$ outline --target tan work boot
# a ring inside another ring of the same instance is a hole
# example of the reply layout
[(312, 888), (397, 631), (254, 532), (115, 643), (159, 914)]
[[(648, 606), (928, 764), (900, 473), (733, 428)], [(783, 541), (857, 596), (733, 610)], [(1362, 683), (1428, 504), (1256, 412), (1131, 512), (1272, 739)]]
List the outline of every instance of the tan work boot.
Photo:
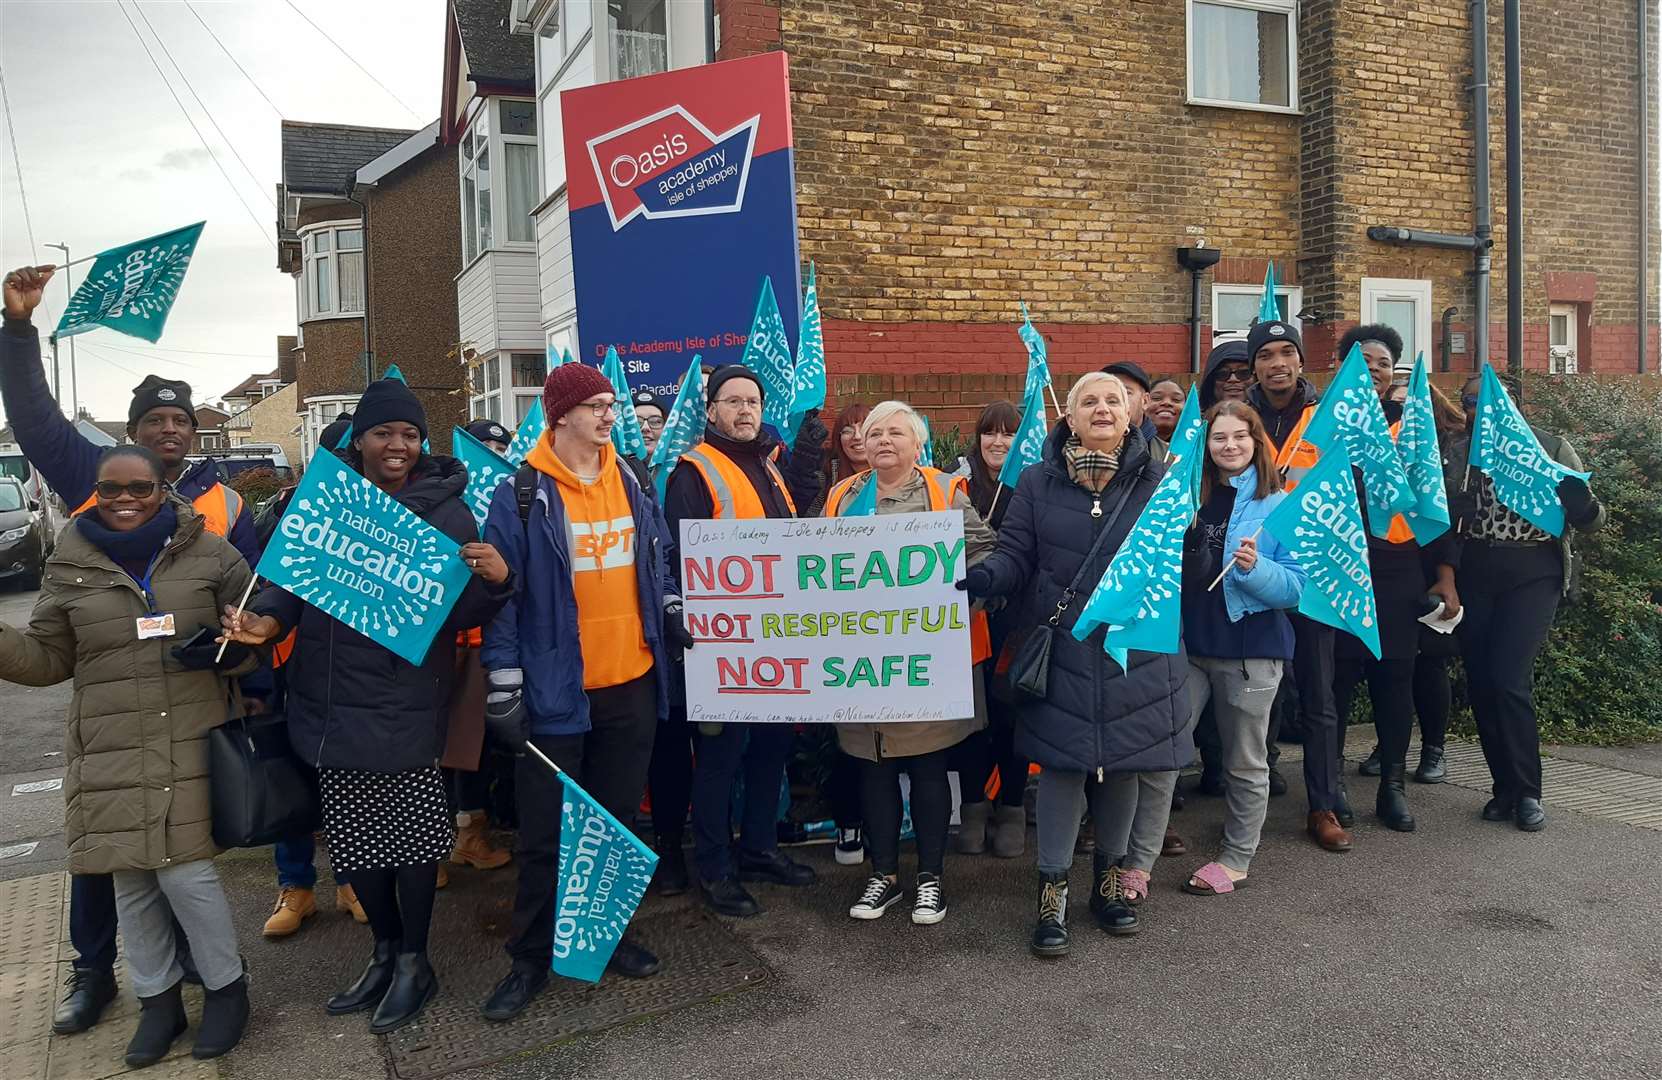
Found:
[(467, 824), (458, 824), (457, 837), (450, 861), (458, 865), (470, 865), (483, 871), (499, 868), (511, 861), (511, 852), (493, 847), (489, 841), (486, 830), (486, 815), (482, 813), (460, 814), (457, 818), (468, 817)]
[(449, 883), (449, 878), (447, 868), (441, 860), (437, 865), (436, 889), (443, 889), (447, 887)]
[(269, 938), (278, 938), (292, 935), (300, 929), (304, 920), (315, 915), (317, 910), (313, 889), (294, 886), (286, 886), (281, 888), (273, 913), (264, 924), (263, 935)]
[(368, 917), (358, 900), (352, 887), (345, 883), (338, 883), (337, 887), (335, 905), (337, 910), (350, 913), (356, 922), (360, 924), (368, 924)]

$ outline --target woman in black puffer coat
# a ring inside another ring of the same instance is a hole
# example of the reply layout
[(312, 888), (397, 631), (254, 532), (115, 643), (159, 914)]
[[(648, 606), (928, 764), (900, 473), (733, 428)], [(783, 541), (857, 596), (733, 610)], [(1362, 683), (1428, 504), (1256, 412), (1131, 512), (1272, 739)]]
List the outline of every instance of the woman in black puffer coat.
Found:
[[(1182, 649), (1172, 655), (1132, 651), (1125, 671), (1105, 653), (1100, 628), (1080, 643), (1070, 633), (1084, 604), (1165, 472), (1164, 463), (1152, 460), (1142, 435), (1129, 425), (1125, 390), (1116, 378), (1096, 371), (1081, 377), (1068, 394), (1067, 417), (1047, 438), (1041, 461), (1023, 471), (1001, 526), (997, 551), (965, 576), (971, 597), (1011, 596), (1021, 604), (1012, 639), (1061, 610), (1053, 639), (1047, 697), (1020, 708), (1015, 749), (1042, 767), (1037, 809), (1041, 897), (1032, 948), (1040, 956), (1065, 955), (1067, 882), (1083, 810), (1089, 801), (1097, 844), (1091, 905), (1102, 928), (1116, 934), (1136, 933), (1138, 917), (1126, 897), (1126, 884), (1147, 884), (1124, 880), (1119, 862), (1134, 842), (1130, 829), (1140, 800), (1158, 800), (1162, 810), (1143, 815), (1157, 852), (1166, 825), (1176, 773), (1193, 758), (1192, 728), (1185, 686), (1188, 664)], [(1072, 596), (1067, 591), (1105, 526), (1110, 530)]]

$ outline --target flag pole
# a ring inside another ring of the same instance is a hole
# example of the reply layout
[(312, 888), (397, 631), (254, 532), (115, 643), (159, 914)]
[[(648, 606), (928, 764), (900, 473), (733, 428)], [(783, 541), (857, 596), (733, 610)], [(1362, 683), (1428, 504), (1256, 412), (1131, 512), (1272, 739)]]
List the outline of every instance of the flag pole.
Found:
[[(1221, 583), (1229, 568), (1234, 562), (1233, 556), (1225, 564), (1224, 568), (1211, 583), (1206, 590), (1209, 592), (1213, 590)], [(1262, 525), (1248, 539), (1256, 541), (1262, 531)]]
[(100, 256), (101, 252), (95, 254), (61, 264), (55, 265), (51, 268), (54, 272), (93, 261)]
[(1063, 414), (1054, 392), (1053, 384), (1047, 382), (1046, 389), (1050, 397), (1056, 417), (1059, 421), (1062, 418)]
[[(233, 622), (239, 621), (249, 599), (254, 585), (257, 580), (257, 575), (252, 575), (240, 599), (233, 617)], [(222, 660), (227, 647), (230, 642), (230, 638), (228, 635), (221, 639), (220, 646), (215, 658), (216, 664)]]
[(995, 511), (1005, 485), (999, 483), (995, 492), (995, 496), (991, 503), (987, 512), (982, 519), (989, 522)]
[(549, 758), (528, 739), (523, 746), (538, 758), (559, 776), (564, 776), (564, 772)]

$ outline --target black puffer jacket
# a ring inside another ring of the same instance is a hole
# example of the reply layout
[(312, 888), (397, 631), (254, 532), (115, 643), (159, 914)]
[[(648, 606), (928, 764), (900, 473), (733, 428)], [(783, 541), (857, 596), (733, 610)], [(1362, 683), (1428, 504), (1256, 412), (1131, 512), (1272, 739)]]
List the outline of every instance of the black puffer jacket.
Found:
[[(456, 632), (489, 622), (512, 594), (514, 579), (493, 587), (477, 576), (470, 581), (420, 666), (412, 665), (384, 647), (279, 587), (267, 587), (251, 606), (256, 613), (277, 618), (285, 635), (298, 625), (295, 651), (283, 669), (289, 676), (286, 709), (291, 743), (303, 761), (314, 766), (398, 773), (433, 765), (439, 757), (453, 672)], [(478, 540), (478, 527), (460, 496), (469, 474), (456, 458), (422, 455), (406, 485), (392, 498), (461, 545)], [(344, 450), (339, 456), (358, 468)]]
[(1048, 699), (1019, 708), (1016, 750), (1044, 768), (1112, 772), (1166, 771), (1186, 767), (1194, 755), (1186, 682), (1188, 662), (1181, 648), (1175, 655), (1131, 651), (1125, 671), (1103, 651), (1101, 628), (1079, 643), (1070, 634), (1079, 613), (1165, 471), (1164, 464), (1152, 461), (1141, 434), (1132, 429), (1123, 445), (1120, 470), (1102, 495), (1102, 517), (1091, 518), (1092, 495), (1070, 479), (1061, 450), (1071, 431), (1064, 420), (1047, 439), (1042, 460), (1022, 473), (1000, 531), (998, 548), (983, 564), (992, 575), (991, 595), (1020, 597), (1017, 626), (1028, 627), (1048, 618), (1078, 570), (1126, 485), (1134, 487), (1053, 638)]

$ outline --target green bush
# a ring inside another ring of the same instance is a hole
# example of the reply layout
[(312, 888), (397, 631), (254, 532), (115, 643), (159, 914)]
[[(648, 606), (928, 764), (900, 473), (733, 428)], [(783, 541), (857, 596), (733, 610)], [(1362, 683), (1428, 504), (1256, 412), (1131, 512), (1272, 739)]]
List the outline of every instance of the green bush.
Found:
[(239, 471), (230, 481), (229, 486), (238, 493), (249, 506), (251, 512), (282, 489), (284, 483), (274, 469), (267, 467), (258, 467)]
[(933, 460), (935, 467), (949, 471), (956, 467), (957, 460), (967, 454), (970, 440), (963, 434), (958, 426), (954, 426), (948, 429), (931, 432)]

